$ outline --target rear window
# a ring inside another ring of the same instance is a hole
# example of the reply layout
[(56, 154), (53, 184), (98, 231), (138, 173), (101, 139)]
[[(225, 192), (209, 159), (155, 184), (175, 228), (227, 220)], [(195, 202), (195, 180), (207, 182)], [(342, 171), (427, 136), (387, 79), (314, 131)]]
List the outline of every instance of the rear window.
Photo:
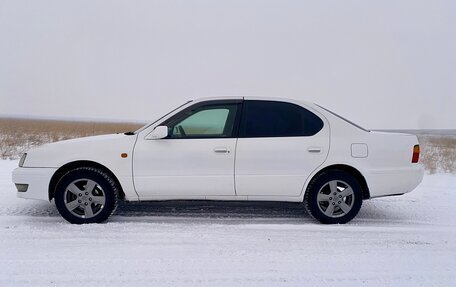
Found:
[(369, 130), (368, 130), (354, 123), (339, 115), (334, 112), (331, 111), (319, 105), (316, 105), (319, 107), (330, 113), (344, 121), (364, 131), (369, 132), (371, 131)]

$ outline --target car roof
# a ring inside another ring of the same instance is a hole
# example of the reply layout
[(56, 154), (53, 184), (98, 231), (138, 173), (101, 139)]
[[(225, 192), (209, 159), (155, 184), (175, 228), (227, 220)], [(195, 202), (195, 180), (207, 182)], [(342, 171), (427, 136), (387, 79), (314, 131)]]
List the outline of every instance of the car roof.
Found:
[(206, 97), (194, 99), (193, 102), (199, 102), (217, 100), (252, 100), (273, 101), (280, 101), (298, 104), (310, 105), (314, 106), (315, 104), (313, 103), (300, 100), (291, 99), (287, 98), (269, 97), (262, 96), (238, 95), (229, 95), (227, 96), (222, 96)]

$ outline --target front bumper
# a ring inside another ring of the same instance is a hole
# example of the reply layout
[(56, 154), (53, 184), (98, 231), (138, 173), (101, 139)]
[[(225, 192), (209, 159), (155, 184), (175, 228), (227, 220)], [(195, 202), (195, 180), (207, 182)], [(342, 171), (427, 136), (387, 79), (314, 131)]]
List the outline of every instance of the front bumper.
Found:
[(28, 185), (25, 192), (17, 192), (17, 196), (21, 198), (33, 199), (49, 201), (49, 193), (48, 195), (50, 181), (55, 172), (56, 172), (57, 168), (41, 168), (19, 167), (14, 170), (12, 176), (12, 180), (14, 184), (21, 186)]

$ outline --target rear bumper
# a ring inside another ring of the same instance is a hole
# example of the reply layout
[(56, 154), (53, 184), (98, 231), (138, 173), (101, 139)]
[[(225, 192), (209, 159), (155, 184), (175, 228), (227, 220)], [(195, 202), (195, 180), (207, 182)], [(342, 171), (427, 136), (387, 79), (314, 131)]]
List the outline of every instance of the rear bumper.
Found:
[(26, 192), (17, 192), (17, 196), (21, 198), (33, 199), (49, 201), (49, 197), (48, 192), (50, 180), (57, 169), (55, 168), (16, 168), (13, 172), (12, 176), (12, 180), (14, 184), (23, 185), (27, 185)]
[(372, 170), (367, 177), (368, 184), (371, 198), (402, 194), (410, 192), (416, 188), (422, 181), (424, 174), (424, 167), (420, 164), (416, 164), (411, 167), (396, 169), (392, 169)]

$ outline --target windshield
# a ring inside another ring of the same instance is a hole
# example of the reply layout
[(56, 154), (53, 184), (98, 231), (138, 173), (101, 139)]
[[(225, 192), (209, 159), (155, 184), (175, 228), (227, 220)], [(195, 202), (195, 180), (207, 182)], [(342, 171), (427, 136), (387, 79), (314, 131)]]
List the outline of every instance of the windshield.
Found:
[(142, 127), (134, 132), (136, 134), (142, 131), (152, 125), (156, 123), (169, 115), (173, 113), (177, 110), (193, 101), (191, 100), (190, 100), (174, 109), (169, 112), (151, 123), (149, 123), (146, 125)]

